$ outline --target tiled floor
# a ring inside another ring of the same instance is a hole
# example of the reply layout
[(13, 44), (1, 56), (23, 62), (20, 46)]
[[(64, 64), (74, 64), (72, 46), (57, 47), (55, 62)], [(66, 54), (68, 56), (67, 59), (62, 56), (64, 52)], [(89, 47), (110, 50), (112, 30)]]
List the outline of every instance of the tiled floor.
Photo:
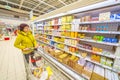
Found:
[(13, 46), (15, 38), (13, 37), (11, 40), (7, 41), (0, 41), (0, 80), (26, 80), (26, 76), (24, 64), (23, 57), (21, 51)]

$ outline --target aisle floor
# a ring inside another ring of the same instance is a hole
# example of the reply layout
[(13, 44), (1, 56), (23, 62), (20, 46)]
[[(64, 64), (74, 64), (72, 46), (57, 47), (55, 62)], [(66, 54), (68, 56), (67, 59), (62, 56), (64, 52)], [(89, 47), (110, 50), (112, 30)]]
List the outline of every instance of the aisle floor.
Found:
[(11, 40), (7, 41), (0, 41), (0, 80), (26, 80), (26, 76), (24, 64), (23, 56), (20, 50), (16, 48), (15, 48), (13, 44), (14, 44), (15, 37), (14, 36)]

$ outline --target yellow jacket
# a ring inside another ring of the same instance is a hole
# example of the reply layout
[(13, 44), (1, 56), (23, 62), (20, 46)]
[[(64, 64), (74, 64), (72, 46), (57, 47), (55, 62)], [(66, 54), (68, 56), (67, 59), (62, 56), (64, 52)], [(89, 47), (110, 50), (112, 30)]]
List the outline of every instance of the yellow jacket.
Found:
[(32, 49), (28, 50), (25, 51), (25, 50), (22, 49), (28, 48), (32, 48), (36, 46), (37, 44), (37, 43), (33, 35), (32, 36), (32, 32), (30, 30), (28, 33), (22, 32), (24, 31), (20, 31), (19, 30), (18, 35), (15, 41), (14, 46), (22, 50), (23, 54), (28, 54), (33, 51)]

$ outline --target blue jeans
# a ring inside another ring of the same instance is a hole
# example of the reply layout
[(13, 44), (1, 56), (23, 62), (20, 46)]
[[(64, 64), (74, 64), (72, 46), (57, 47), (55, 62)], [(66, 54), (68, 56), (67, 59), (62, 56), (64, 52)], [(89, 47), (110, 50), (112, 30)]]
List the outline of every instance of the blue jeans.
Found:
[[(33, 59), (34, 53), (35, 52), (32, 52), (28, 54), (24, 54), (26, 60), (29, 65), (29, 57), (30, 55), (31, 59)], [(33, 66), (36, 66), (36, 62), (32, 62)]]

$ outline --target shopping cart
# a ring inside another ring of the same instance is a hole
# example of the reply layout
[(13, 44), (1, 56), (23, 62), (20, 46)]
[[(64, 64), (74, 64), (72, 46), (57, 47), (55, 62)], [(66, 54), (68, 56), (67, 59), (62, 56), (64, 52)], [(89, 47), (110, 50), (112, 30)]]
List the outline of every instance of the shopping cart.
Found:
[(28, 64), (25, 58), (25, 56), (23, 56), (25, 65), (26, 72), (26, 76), (27, 80), (40, 80), (34, 76), (33, 71), (36, 67), (34, 67), (32, 63), (35, 62), (39, 61), (40, 59), (41, 61), (41, 56), (39, 55), (37, 55), (37, 49), (35, 48), (29, 48), (33, 50), (34, 50), (34, 55), (32, 60), (31, 55), (29, 55), (29, 62)]

